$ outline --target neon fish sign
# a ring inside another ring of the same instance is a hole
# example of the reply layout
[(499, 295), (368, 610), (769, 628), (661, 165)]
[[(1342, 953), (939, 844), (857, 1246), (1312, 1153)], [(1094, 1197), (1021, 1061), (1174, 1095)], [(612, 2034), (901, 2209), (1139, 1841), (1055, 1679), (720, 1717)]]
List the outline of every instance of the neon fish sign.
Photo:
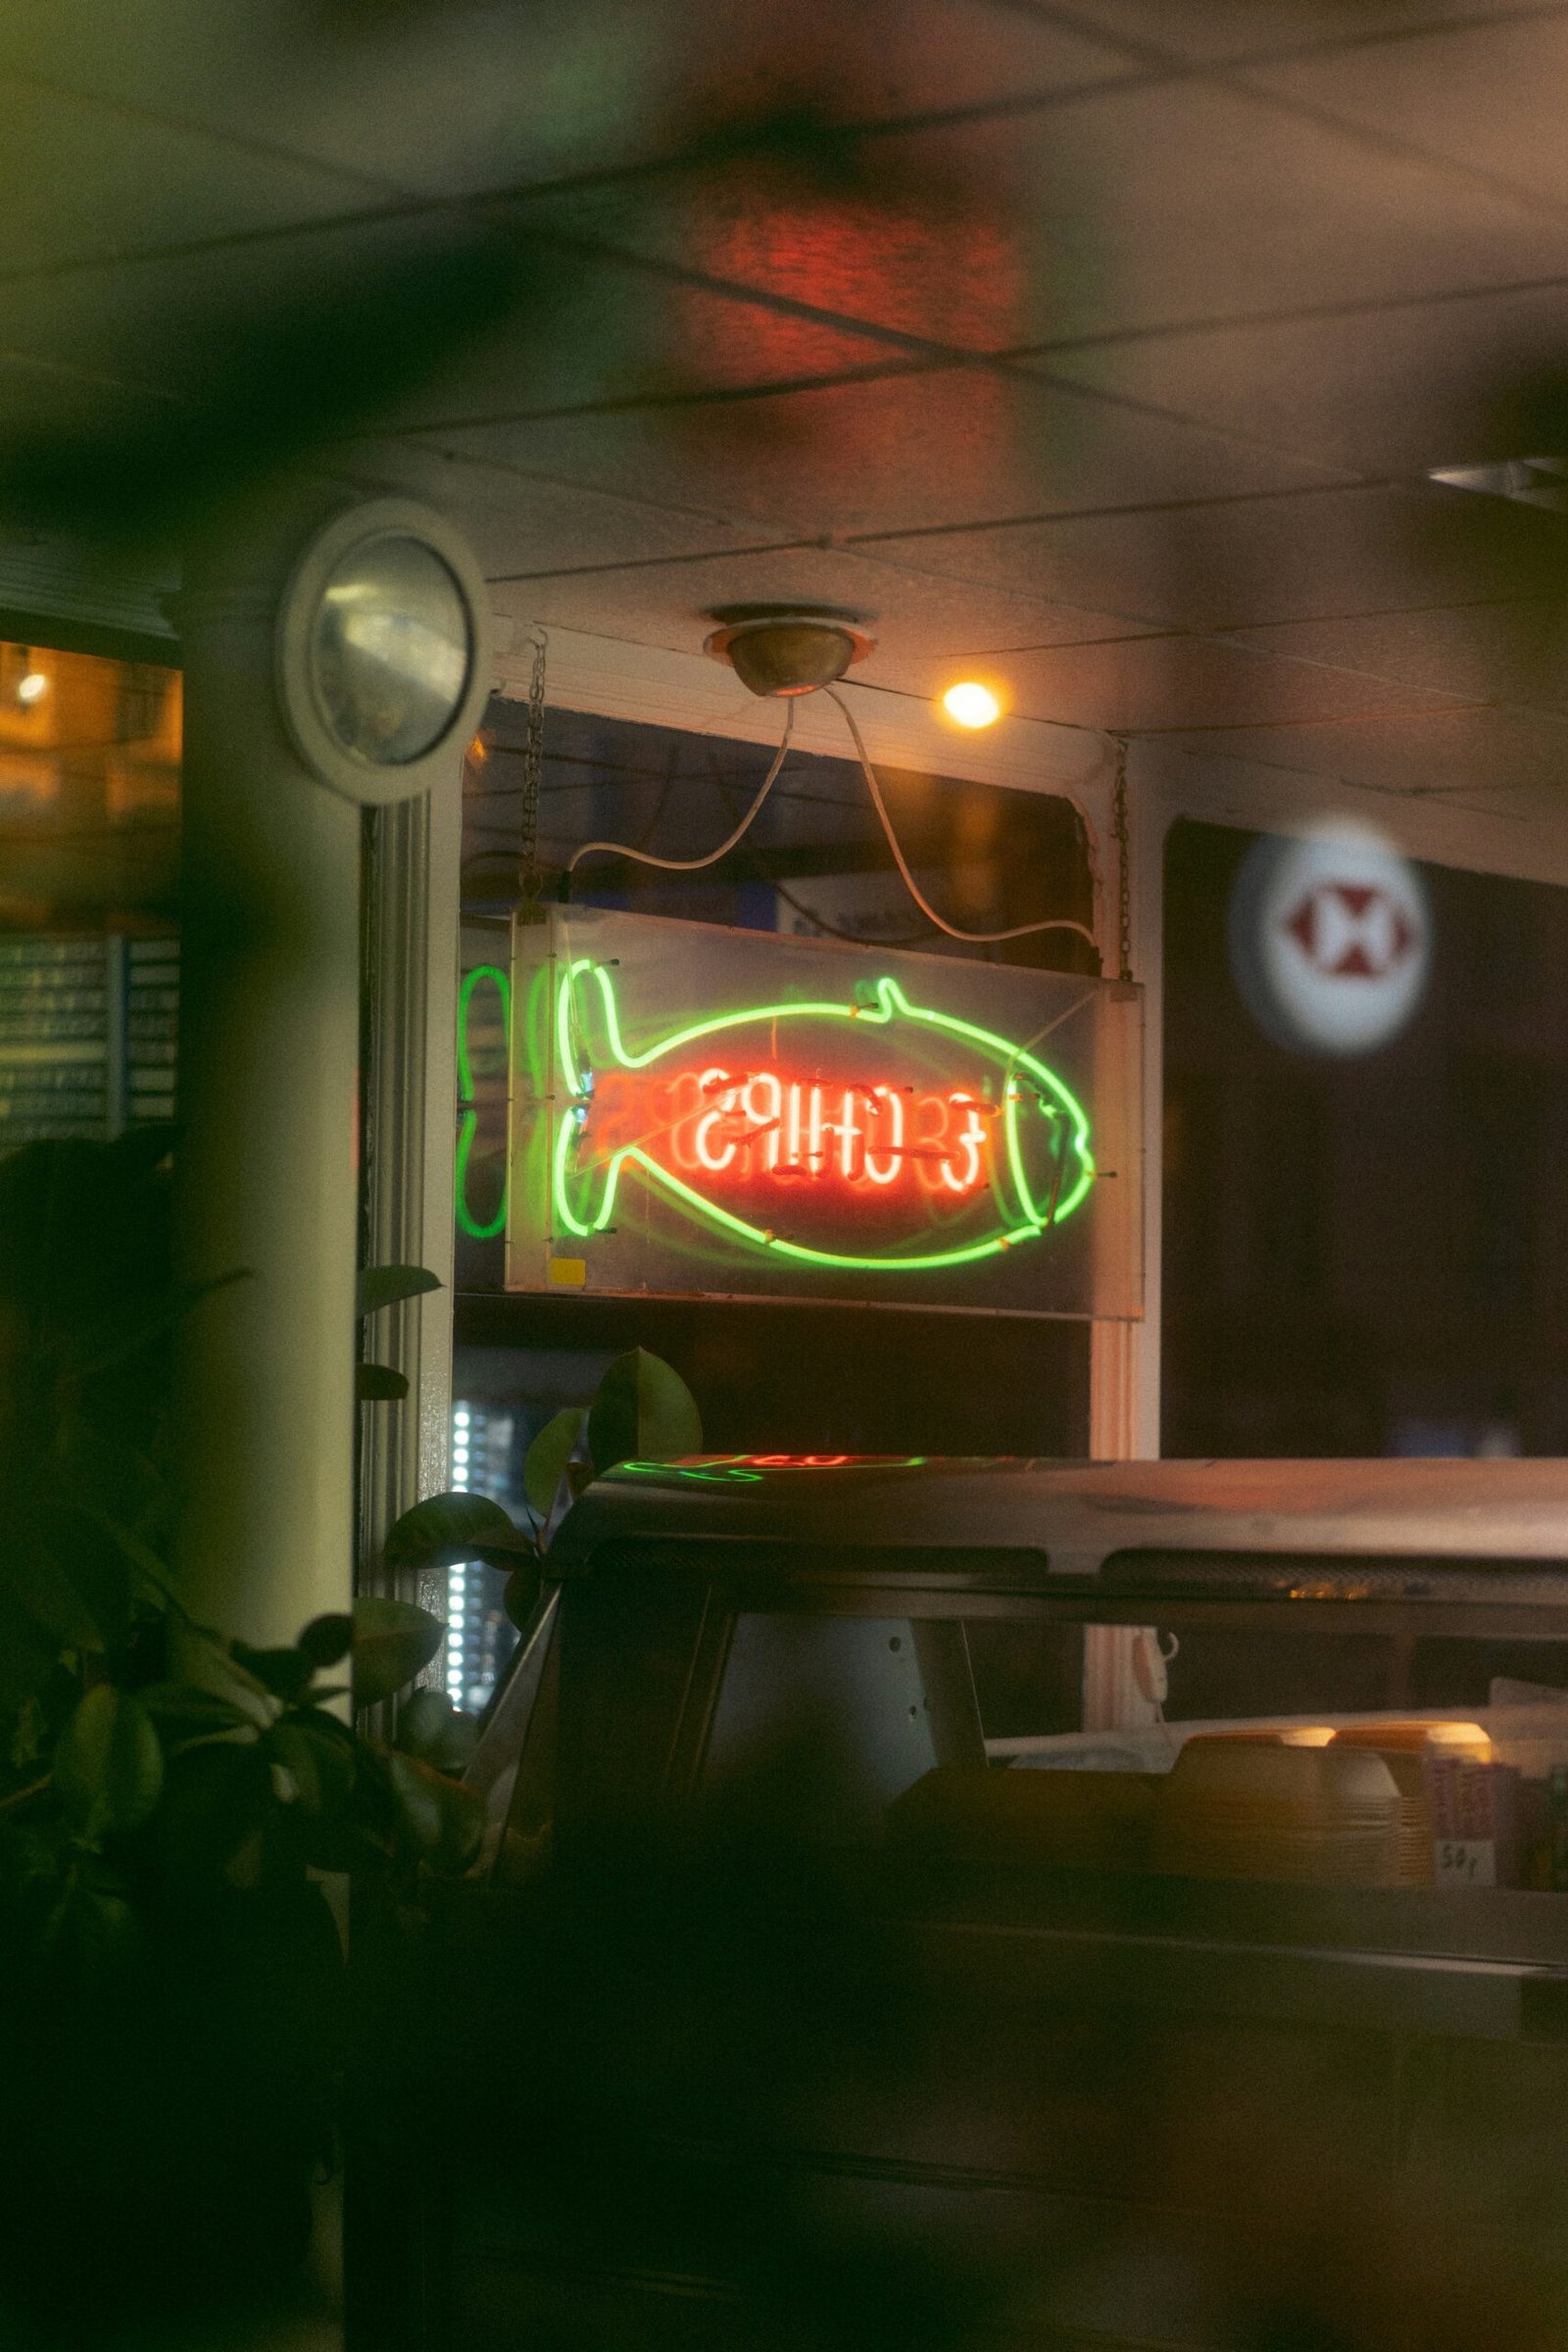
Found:
[(752, 1005), (689, 1024), (636, 1053), (623, 1042), (614, 976), (605, 963), (584, 956), (558, 968), (554, 1016), (557, 1074), (569, 1105), (558, 1122), (550, 1175), (556, 1230), (584, 1241), (612, 1228), (622, 1185), (633, 1175), (701, 1226), (760, 1253), (824, 1268), (899, 1273), (971, 1264), (1040, 1238), (1071, 1216), (1087, 1198), (1096, 1175), (1087, 1113), (1060, 1078), (1022, 1044), (912, 1002), (895, 978), (859, 984), (849, 999)]

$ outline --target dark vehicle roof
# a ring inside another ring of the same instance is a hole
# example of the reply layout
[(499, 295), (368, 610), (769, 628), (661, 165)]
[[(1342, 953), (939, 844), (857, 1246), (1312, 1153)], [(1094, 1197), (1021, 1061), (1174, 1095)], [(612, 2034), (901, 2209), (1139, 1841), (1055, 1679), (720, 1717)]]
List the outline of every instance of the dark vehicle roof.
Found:
[(568, 1575), (603, 1547), (631, 1539), (723, 1539), (827, 1547), (979, 1546), (1046, 1551), (1054, 1571), (1093, 1572), (1108, 1555), (1125, 1550), (1445, 1558), (1474, 1562), (1568, 1561), (1568, 1460), (1325, 1460), (1071, 1463), (1010, 1458), (730, 1456), (624, 1465), (594, 1484), (573, 1507), (553, 1547), (552, 1563)]

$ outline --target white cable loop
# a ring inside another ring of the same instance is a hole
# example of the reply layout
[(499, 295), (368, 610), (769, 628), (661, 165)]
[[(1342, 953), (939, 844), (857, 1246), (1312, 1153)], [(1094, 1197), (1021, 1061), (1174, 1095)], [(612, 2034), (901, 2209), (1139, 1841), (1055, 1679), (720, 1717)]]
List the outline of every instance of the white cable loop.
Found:
[(566, 871), (569, 876), (583, 858), (594, 853), (611, 854), (645, 865), (672, 872), (692, 872), (719, 861), (744, 838), (763, 806), (782, 767), (791, 740), (795, 712), (793, 700), (786, 703), (784, 729), (779, 747), (760, 787), (741, 820), (725, 840), (712, 853), (696, 858), (681, 860), (662, 858), (630, 846), (598, 840), (578, 847), (567, 862)]
[[(878, 819), (903, 881), (919, 910), (938, 930), (961, 944), (992, 945), (1054, 931), (1070, 931), (1098, 950), (1099, 944), (1091, 928), (1071, 918), (1048, 918), (993, 932), (967, 932), (950, 923), (933, 907), (918, 887), (896, 834), (853, 710), (832, 687), (822, 689), (839, 709), (849, 729)], [(583, 858), (594, 854), (611, 855), (664, 871), (693, 873), (719, 861), (745, 838), (767, 799), (784, 762), (792, 737), (795, 710), (793, 699), (786, 703), (785, 722), (779, 748), (755, 798), (734, 829), (712, 853), (693, 859), (668, 859), (624, 844), (597, 840), (580, 846), (571, 856), (565, 869), (569, 877)]]
[(858, 725), (850, 708), (832, 687), (824, 690), (841, 710), (857, 750), (874, 807), (896, 863), (908, 892), (924, 915), (944, 934), (965, 944), (997, 944), (1050, 931), (1069, 930), (1099, 949), (1093, 930), (1071, 918), (1049, 918), (995, 932), (979, 933), (961, 930), (949, 923), (928, 902), (917, 885), (895, 833), (881, 791)]

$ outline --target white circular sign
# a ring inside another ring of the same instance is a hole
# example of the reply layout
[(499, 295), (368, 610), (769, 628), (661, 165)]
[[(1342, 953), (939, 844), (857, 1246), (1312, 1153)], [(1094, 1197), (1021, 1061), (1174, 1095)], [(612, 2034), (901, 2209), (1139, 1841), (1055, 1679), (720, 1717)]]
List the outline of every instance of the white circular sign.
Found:
[(1238, 874), (1230, 903), (1229, 931), (1232, 968), (1250, 1011), (1268, 1035), (1287, 1047), (1342, 1056), (1366, 1054), (1388, 1044), (1408, 1024), (1424, 996), (1431, 964), (1432, 927), (1428, 898), (1416, 866), (1372, 834), (1336, 830), (1298, 839), (1267, 837), (1253, 844)]

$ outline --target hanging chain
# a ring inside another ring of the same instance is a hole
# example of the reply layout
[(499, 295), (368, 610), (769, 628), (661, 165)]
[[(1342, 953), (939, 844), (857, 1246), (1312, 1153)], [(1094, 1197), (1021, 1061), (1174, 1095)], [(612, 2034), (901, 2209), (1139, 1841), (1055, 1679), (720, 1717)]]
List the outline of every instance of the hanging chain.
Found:
[(1126, 773), (1127, 743), (1125, 738), (1117, 736), (1113, 793), (1112, 829), (1117, 851), (1118, 887), (1118, 923), (1119, 980), (1124, 983), (1132, 981), (1131, 953), (1130, 861)]
[(543, 751), (543, 728), (547, 645), (546, 633), (540, 628), (530, 634), (534, 652), (528, 701), (528, 712), (523, 746), (519, 852), (519, 919), (528, 924), (545, 920), (540, 902), (541, 882), (538, 852)]

